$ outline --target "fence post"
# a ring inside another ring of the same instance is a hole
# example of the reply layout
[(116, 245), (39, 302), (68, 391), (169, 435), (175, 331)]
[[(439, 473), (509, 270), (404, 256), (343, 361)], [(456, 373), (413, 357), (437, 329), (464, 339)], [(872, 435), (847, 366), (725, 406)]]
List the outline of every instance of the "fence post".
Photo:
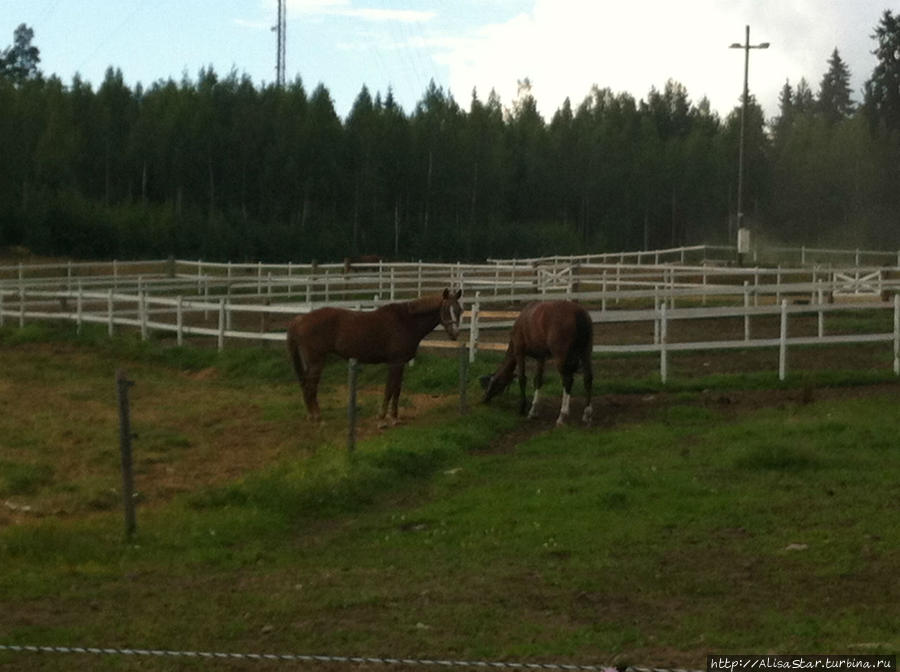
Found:
[(468, 365), (470, 360), (467, 356), (466, 348), (465, 344), (460, 344), (459, 349), (459, 412), (462, 416), (467, 413), (467, 401), (466, 397), (468, 381)]
[(781, 264), (778, 264), (776, 272), (776, 303), (781, 303), (781, 287), (782, 283)]
[(76, 300), (76, 333), (80, 335), (82, 331), (83, 311), (83, 287), (81, 282), (79, 279)]
[(781, 302), (781, 317), (780, 326), (779, 349), (779, 381), (785, 381), (787, 370), (787, 309), (788, 301), (784, 298)]
[(113, 289), (108, 289), (107, 300), (108, 336), (111, 337), (114, 335), (114, 308)]
[(209, 299), (209, 285), (208, 278), (204, 278), (203, 285), (204, 304), (207, 306), (204, 312), (204, 321), (208, 319), (209, 315), (208, 307)]
[(357, 384), (358, 364), (356, 359), (350, 358), (348, 364), (348, 397), (349, 395), (347, 412), (348, 416), (348, 433), (347, 446), (348, 452), (352, 454), (355, 448), (356, 436), (357, 400)]
[(139, 311), (139, 316), (141, 335), (142, 342), (148, 340), (148, 331), (147, 300), (147, 292), (141, 291), (138, 297)]
[(393, 302), (395, 299), (395, 270), (392, 265), (390, 268), (390, 300)]
[(821, 280), (817, 280), (817, 300), (819, 308), (818, 311), (818, 328), (817, 332), (820, 339), (824, 338), (824, 313), (823, 308), (824, 296), (824, 292)]
[(181, 347), (183, 344), (183, 297), (179, 295), (176, 300), (176, 340), (177, 346)]
[(128, 395), (128, 388), (135, 383), (128, 380), (125, 373), (122, 369), (118, 369), (116, 375), (117, 392), (120, 426), (120, 442), (121, 464), (123, 484), (122, 493), (124, 509), (125, 531), (127, 537), (131, 537), (136, 530), (136, 524), (133, 489), (134, 490), (131, 443), (132, 436), (130, 424), (130, 417)]
[(4, 299), (4, 295), (2, 291), (0, 291), (0, 327), (1, 329), (5, 324), (4, 304), (3, 306)]
[(601, 284), (601, 311), (606, 313), (607, 307), (607, 271), (604, 269), (602, 273)]
[(759, 298), (759, 293), (758, 289), (759, 285), (759, 269), (757, 266), (754, 270), (754, 306), (758, 306)]
[(224, 349), (225, 327), (226, 317), (225, 301), (224, 298), (219, 300), (219, 310), (217, 347), (220, 352)]
[(744, 315), (744, 338), (745, 342), (750, 342), (750, 314), (749, 316), (750, 298), (749, 281), (745, 280), (744, 283), (744, 306), (745, 310)]
[(470, 325), (468, 351), (468, 362), (474, 362), (476, 352), (479, 333), (478, 323), (480, 308), (480, 291), (477, 291), (475, 300), (470, 310)]
[(20, 286), (19, 293), (19, 328), (24, 328), (25, 318), (25, 293), (24, 286)]
[(667, 359), (667, 307), (664, 299), (659, 306), (660, 314), (660, 367), (661, 381), (664, 385), (667, 381), (668, 364)]
[(702, 305), (705, 306), (707, 305), (707, 296), (706, 292), (707, 286), (707, 273), (705, 265), (702, 274), (702, 283), (704, 292), (702, 296)]
[(894, 295), (894, 337), (893, 341), (894, 351), (894, 355), (893, 368), (895, 375), (900, 376), (900, 293)]

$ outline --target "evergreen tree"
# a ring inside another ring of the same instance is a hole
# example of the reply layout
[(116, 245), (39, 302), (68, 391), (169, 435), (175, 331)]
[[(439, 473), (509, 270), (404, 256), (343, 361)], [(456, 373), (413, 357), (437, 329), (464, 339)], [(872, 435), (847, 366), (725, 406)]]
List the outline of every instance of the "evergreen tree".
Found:
[(815, 98), (813, 93), (806, 78), (802, 77), (799, 82), (794, 93), (793, 102), (793, 113), (797, 116), (814, 112), (816, 107)]
[(830, 125), (849, 118), (853, 111), (853, 104), (851, 99), (850, 74), (836, 47), (828, 61), (829, 67), (821, 82), (817, 104), (819, 112)]
[(878, 41), (874, 54), (878, 61), (870, 79), (865, 84), (864, 107), (872, 125), (881, 125), (887, 130), (900, 131), (900, 14), (894, 16), (890, 10), (885, 10), (872, 38)]
[(34, 37), (34, 30), (23, 23), (18, 26), (14, 32), (14, 44), (0, 52), (0, 77), (8, 79), (16, 84), (21, 84), (27, 80), (38, 78), (41, 74), (37, 67), (40, 60), (39, 49), (31, 44)]

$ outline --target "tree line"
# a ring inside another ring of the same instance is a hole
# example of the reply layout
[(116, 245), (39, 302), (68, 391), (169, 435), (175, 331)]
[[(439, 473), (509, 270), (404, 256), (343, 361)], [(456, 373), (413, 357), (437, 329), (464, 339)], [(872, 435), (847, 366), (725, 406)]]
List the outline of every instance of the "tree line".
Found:
[[(43, 74), (32, 28), (20, 25), (11, 46), (0, 52), (0, 245), (24, 245), (36, 252), (80, 257), (133, 258), (170, 255), (225, 260), (332, 260), (363, 253), (398, 259), (458, 259), (632, 249), (734, 241), (740, 108), (721, 118), (704, 99), (693, 103), (685, 87), (673, 80), (641, 99), (595, 86), (577, 106), (566, 99), (549, 121), (540, 116), (528, 80), (520, 81), (518, 97), (506, 108), (493, 91), (484, 100), (474, 91), (465, 107), (432, 81), (413, 110), (406, 113), (391, 95), (361, 90), (345, 120), (340, 119), (324, 84), (308, 92), (299, 78), (284, 87), (254, 85), (248, 76), (202, 69), (197, 76), (128, 87), (120, 70), (111, 67), (96, 90), (77, 75), (70, 84)], [(835, 48), (815, 92), (806, 80), (783, 84), (777, 117), (769, 120), (751, 96), (745, 121), (744, 218), (761, 237), (788, 244), (900, 247), (900, 16), (885, 10), (874, 30), (876, 65), (858, 102), (853, 99), (849, 70)]]

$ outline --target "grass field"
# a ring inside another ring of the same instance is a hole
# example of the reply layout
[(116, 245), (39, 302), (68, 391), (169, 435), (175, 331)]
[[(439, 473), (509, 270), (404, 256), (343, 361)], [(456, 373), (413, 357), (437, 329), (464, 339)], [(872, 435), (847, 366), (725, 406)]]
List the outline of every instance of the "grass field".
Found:
[[(456, 359), (422, 355), (406, 376), (400, 427), (381, 432), (374, 422), (383, 372), (372, 366), (363, 371), (361, 442), (352, 458), (345, 451), (345, 367), (335, 365), (327, 372), (322, 393), (325, 427), (309, 427), (281, 348), (245, 348), (222, 353), (88, 333), (75, 339), (67, 328), (31, 327), (0, 334), (0, 643), (530, 661), (702, 668), (708, 652), (894, 653), (898, 649), (900, 538), (900, 388), (889, 373), (866, 371), (796, 373), (783, 385), (772, 374), (678, 376), (664, 389), (649, 376), (628, 377), (645, 365), (636, 358), (597, 359), (597, 427), (554, 427), (559, 382), (553, 377), (539, 421), (516, 418), (514, 393), (458, 416)], [(293, 669), (280, 663), (116, 658), (0, 653), (0, 670), (108, 669), (113, 670)], [(119, 366), (130, 374), (139, 504), (137, 536), (124, 540), (120, 507), (114, 374)], [(472, 372), (472, 381), (497, 361), (485, 357)]]

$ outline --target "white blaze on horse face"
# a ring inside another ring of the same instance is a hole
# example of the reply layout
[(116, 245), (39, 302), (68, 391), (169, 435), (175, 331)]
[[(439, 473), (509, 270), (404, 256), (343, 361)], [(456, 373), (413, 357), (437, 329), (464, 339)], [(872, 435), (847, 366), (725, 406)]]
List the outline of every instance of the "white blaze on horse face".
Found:
[(452, 337), (455, 338), (459, 335), (459, 315), (455, 306), (451, 305), (449, 308), (450, 316), (450, 326), (449, 330)]

